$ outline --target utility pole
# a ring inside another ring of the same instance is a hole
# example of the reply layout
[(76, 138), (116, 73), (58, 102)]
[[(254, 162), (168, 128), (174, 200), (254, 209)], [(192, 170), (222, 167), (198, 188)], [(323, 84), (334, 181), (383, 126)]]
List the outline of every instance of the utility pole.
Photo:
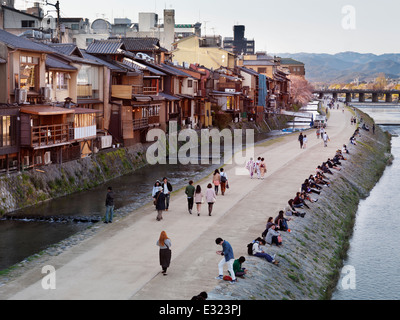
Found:
[(57, 3), (55, 4), (50, 3), (46, 0), (46, 5), (54, 6), (56, 8), (57, 14), (57, 34), (59, 43), (61, 43), (62, 42), (61, 33), (60, 14), (60, 5), (59, 1), (55, 2)]

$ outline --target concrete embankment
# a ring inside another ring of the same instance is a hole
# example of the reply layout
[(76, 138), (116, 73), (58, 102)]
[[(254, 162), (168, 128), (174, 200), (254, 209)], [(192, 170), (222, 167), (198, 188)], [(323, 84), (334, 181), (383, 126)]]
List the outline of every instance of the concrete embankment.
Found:
[[(325, 187), (319, 197), (312, 193), (312, 198), (318, 198), (318, 202), (310, 204), (311, 210), (302, 210), (307, 212), (305, 219), (295, 217), (295, 222), (289, 222), (289, 227), (295, 228), (290, 234), (283, 232), (284, 246), (278, 250), (267, 245), (266, 252), (276, 253), (276, 259), (280, 260), (280, 267), (275, 267), (259, 258), (246, 255), (246, 261), (243, 266), (249, 270), (248, 275), (234, 286), (222, 283), (209, 293), (211, 299), (236, 299), (240, 300), (257, 299), (269, 299), (273, 300), (288, 299), (330, 299), (332, 293), (336, 286), (341, 268), (347, 252), (350, 238), (352, 234), (359, 201), (366, 198), (382, 175), (387, 165), (391, 163), (390, 144), (390, 136), (378, 127), (375, 134), (360, 129), (361, 137), (357, 137), (357, 146), (349, 146), (351, 152), (346, 161), (342, 161), (341, 171), (334, 170), (334, 176), (328, 175), (331, 180), (331, 187)], [(358, 113), (371, 128), (373, 121), (366, 115), (358, 111)], [(260, 235), (254, 234), (255, 237), (260, 236), (264, 226), (260, 226)]]
[(108, 181), (129, 173), (145, 165), (146, 165), (145, 153), (146, 153), (144, 146), (140, 145), (138, 147), (129, 149), (128, 148), (112, 149), (99, 153), (92, 157), (66, 163), (59, 165), (55, 164), (31, 170), (0, 177), (0, 216), (16, 210), (38, 204), (38, 203), (96, 187)]

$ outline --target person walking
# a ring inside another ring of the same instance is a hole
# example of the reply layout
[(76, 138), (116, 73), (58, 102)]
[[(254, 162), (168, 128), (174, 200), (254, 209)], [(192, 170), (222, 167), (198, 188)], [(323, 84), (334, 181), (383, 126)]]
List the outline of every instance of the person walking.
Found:
[(223, 168), (221, 168), (220, 171), (220, 181), (221, 189), (221, 193), (224, 197), (225, 191), (226, 193), (226, 188), (228, 181), (227, 175)]
[(215, 191), (212, 187), (211, 183), (209, 184), (208, 184), (206, 192), (206, 200), (208, 204), (208, 209), (209, 215), (210, 217), (213, 209), (213, 206), (216, 201), (216, 195)]
[(104, 223), (112, 223), (114, 212), (114, 194), (112, 188), (113, 187), (108, 187), (107, 192), (105, 206), (106, 204), (106, 210), (105, 219)]
[(298, 140), (300, 144), (300, 147), (302, 150), (303, 146), (303, 141), (304, 137), (302, 133), (300, 133), (298, 139)]
[(330, 139), (327, 133), (328, 132), (324, 132), (322, 138), (324, 142), (324, 147), (327, 147), (328, 141), (330, 141)]
[(307, 144), (308, 140), (307, 135), (304, 135), (303, 140), (303, 148), (306, 149), (307, 148)]
[(165, 201), (165, 211), (168, 211), (169, 207), (170, 199), (170, 195), (173, 189), (171, 184), (169, 183), (167, 178), (165, 176), (163, 179), (163, 184), (162, 184)]
[(159, 190), (155, 196), (155, 202), (157, 213), (156, 221), (160, 221), (163, 219), (162, 214), (165, 209), (166, 211), (166, 204), (165, 195), (163, 191), (164, 189), (160, 185)]
[(212, 181), (214, 185), (215, 190), (215, 194), (217, 195), (219, 190), (220, 180), (221, 178), (220, 173), (218, 169), (216, 169), (213, 175), (213, 177)]
[(194, 199), (195, 187), (193, 186), (193, 182), (194, 181), (190, 180), (188, 185), (185, 190), (185, 194), (187, 195), (188, 206), (188, 210), (191, 215), (194, 203)]
[(251, 159), (247, 162), (246, 167), (246, 168), (249, 172), (251, 180), (252, 179), (254, 174), (255, 168), (255, 163), (253, 159), (254, 158), (249, 158)]
[(156, 244), (156, 245), (160, 247), (159, 254), (159, 258), (160, 264), (162, 268), (162, 273), (165, 277), (167, 274), (167, 269), (169, 268), (171, 260), (172, 253), (170, 247), (171, 249), (172, 244), (165, 231), (162, 231), (160, 235), (159, 239)]
[(159, 191), (159, 187), (161, 187), (161, 183), (158, 179), (155, 183), (154, 187), (153, 185), (152, 194), (153, 201), (154, 205), (155, 203), (156, 198), (155, 197), (158, 191)]
[(261, 161), (261, 157), (258, 157), (257, 161), (255, 163), (255, 169), (257, 173), (257, 178), (260, 179), (261, 179), (261, 171), (260, 167)]
[(223, 256), (222, 260), (219, 262), (218, 267), (219, 275), (215, 278), (218, 280), (222, 280), (223, 278), (223, 268), (226, 263), (228, 266), (228, 270), (231, 275), (232, 281), (229, 283), (233, 284), (237, 282), (234, 270), (233, 269), (233, 264), (235, 260), (233, 251), (232, 247), (228, 241), (224, 240), (221, 238), (217, 238), (215, 241), (216, 244), (222, 246), (222, 251), (217, 251), (216, 253)]
[(197, 208), (197, 215), (200, 216), (201, 208), (201, 206), (204, 200), (203, 198), (204, 198), (201, 187), (200, 185), (197, 185), (194, 197), (194, 200), (196, 204)]
[(261, 158), (260, 167), (260, 172), (262, 181), (265, 177), (265, 173), (267, 172), (266, 162), (265, 164), (265, 159), (263, 158)]

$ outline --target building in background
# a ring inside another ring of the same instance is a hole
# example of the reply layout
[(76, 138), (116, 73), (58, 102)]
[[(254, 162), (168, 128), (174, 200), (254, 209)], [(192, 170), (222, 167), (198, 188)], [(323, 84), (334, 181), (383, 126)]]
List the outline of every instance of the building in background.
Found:
[(255, 53), (255, 40), (248, 40), (245, 37), (245, 25), (236, 25), (233, 27), (234, 37), (228, 37), (224, 38), (223, 45), (224, 49), (237, 55), (251, 55)]
[(235, 65), (235, 55), (232, 53), (225, 50), (217, 45), (217, 42), (212, 43), (212, 41), (205, 41), (205, 38), (200, 38), (196, 36), (192, 36), (187, 38), (182, 39), (175, 43), (172, 52), (172, 61), (182, 65), (185, 63), (190, 63), (202, 65), (208, 68), (219, 69), (217, 68), (224, 67), (233, 68)]
[(306, 72), (305, 68), (305, 64), (299, 61), (295, 60), (291, 58), (279, 58), (280, 60), (280, 66), (290, 73), (291, 75), (302, 76), (300, 77), (305, 77)]

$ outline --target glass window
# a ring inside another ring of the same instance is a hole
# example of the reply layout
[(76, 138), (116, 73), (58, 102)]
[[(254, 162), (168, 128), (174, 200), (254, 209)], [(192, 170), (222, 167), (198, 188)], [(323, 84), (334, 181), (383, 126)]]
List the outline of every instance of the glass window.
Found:
[(14, 146), (16, 141), (16, 117), (14, 116), (0, 116), (0, 147), (5, 147)]
[(63, 72), (57, 72), (56, 75), (57, 85), (57, 89), (62, 90), (67, 90), (68, 88), (68, 83), (67, 74)]
[(37, 91), (39, 80), (38, 78), (39, 74), (38, 69), (39, 63), (39, 59), (34, 57), (26, 56), (21, 56), (20, 61), (20, 74), (19, 81), (20, 89), (24, 89), (28, 91)]

